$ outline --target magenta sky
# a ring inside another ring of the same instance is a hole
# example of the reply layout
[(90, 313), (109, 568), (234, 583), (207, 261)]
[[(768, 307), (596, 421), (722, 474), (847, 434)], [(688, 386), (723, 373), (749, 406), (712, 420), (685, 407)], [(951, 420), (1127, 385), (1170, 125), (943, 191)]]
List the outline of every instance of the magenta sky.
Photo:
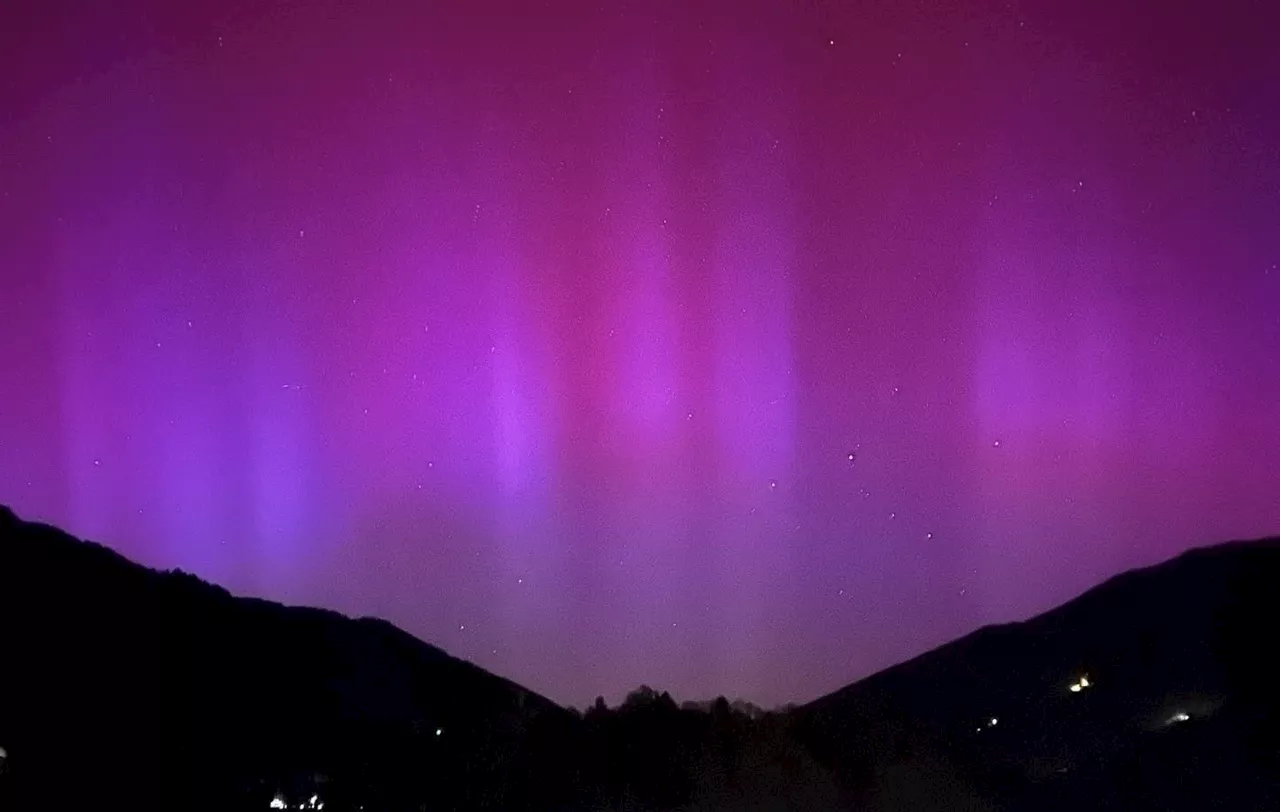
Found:
[(690, 699), (725, 693), (767, 703), (807, 699), (979, 626), (1042, 611), (1121, 569), (1162, 559), (1192, 544), (1280, 531), (1280, 14), (1270, 2), (1113, 0), (941, 5), (880, 0), (655, 0), (651, 2), (19, 2), (0, 30), (0, 500), (158, 567), (183, 567), (239, 592), (375, 615), (568, 704), (650, 683)]

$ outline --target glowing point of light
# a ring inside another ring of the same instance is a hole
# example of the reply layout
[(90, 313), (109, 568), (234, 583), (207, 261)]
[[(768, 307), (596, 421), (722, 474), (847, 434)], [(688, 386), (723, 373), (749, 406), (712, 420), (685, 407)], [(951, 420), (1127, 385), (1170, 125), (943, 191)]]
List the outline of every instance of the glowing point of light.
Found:
[(437, 728), (435, 732), (436, 737), (437, 736), (441, 736), (443, 731), (442, 732), (442, 728)]
[(988, 727), (995, 727), (998, 723), (998, 717), (991, 717), (988, 722)]
[(1087, 675), (1081, 676), (1078, 681), (1071, 683), (1068, 687), (1072, 693), (1078, 693), (1087, 688), (1091, 687), (1091, 683)]
[(270, 809), (283, 809), (287, 807), (281, 794), (277, 794), (271, 801), (269, 805)]
[(1174, 724), (1189, 721), (1191, 716), (1184, 712), (1180, 711), (1175, 713), (1167, 720), (1167, 724)]
[(1074, 693), (1078, 693), (1082, 690), (1082, 686), (1078, 683), (1074, 683), (1069, 686), (1069, 690)]

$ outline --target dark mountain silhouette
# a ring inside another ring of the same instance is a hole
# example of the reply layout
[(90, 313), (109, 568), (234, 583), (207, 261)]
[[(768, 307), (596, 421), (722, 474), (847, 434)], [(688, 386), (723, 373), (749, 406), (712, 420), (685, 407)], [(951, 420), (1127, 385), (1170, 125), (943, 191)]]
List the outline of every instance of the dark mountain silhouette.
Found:
[(329, 810), (485, 809), (600, 810), (1126, 810), (1280, 809), (1280, 662), (1272, 650), (1280, 613), (1280, 539), (1232, 543), (1190, 552), (1163, 564), (1119, 576), (1057, 609), (1025, 622), (982, 630), (803, 706), (768, 713), (740, 700), (678, 703), (667, 694), (642, 686), (614, 709), (601, 699), (580, 715), (420, 641), (387, 623), (233, 596), (188, 574), (155, 572), (47, 526), (27, 523), (0, 507), (0, 770), (0, 809), (265, 809), (278, 792), (293, 805), (316, 792)]
[(862, 809), (1280, 809), (1280, 703), (1280, 659), (1273, 650), (1280, 624), (1280, 538), (1195, 549), (1160, 565), (1119, 575), (1060, 607), (1025, 622), (987, 628), (818, 699), (796, 711), (800, 735), (835, 774), (846, 795)]
[(0, 506), (0, 746), (8, 750), (9, 791), (32, 809), (94, 809), (106, 799), (130, 808), (205, 809), (266, 808), (278, 790), (306, 793), (316, 783), (327, 785), (326, 796), (382, 799), (385, 808), (408, 808), (403, 799), (429, 793), (440, 808), (507, 808), (549, 769), (532, 743), (542, 731), (573, 723), (569, 713), (542, 697), (420, 641), (385, 622), (235, 597), (188, 574), (148, 570), (97, 544), (79, 541), (51, 527), (23, 522)]

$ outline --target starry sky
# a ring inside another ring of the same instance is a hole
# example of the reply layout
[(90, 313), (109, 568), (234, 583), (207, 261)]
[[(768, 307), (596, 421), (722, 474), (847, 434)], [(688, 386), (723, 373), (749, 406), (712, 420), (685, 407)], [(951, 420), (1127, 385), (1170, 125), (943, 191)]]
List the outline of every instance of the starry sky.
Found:
[(1208, 542), (1280, 532), (1280, 48), (1280, 10), (1265, 0), (958, 2), (791, 0), (306, 1), (14, 0), (0, 39), (0, 501), (159, 568), (180, 567), (241, 593), (377, 616), (564, 703), (580, 705), (648, 683), (689, 699), (725, 694), (767, 704), (806, 700), (988, 623), (1024, 618), (1069, 598), (1111, 574)]

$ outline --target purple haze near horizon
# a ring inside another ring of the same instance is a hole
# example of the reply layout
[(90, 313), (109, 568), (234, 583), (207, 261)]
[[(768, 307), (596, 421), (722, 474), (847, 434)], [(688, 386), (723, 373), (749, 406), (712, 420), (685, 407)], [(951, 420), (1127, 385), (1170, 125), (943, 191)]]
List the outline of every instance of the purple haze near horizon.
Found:
[(0, 30), (0, 501), (158, 567), (181, 567), (239, 592), (388, 618), (416, 635), (568, 704), (618, 696), (644, 681), (690, 699), (725, 693), (768, 704), (811, 698), (982, 625), (1038, 613), (1114, 573), (1208, 542), (1280, 531), (1280, 52), (1273, 45), (1280, 14), (1266, 2), (931, 3), (728, 0), (516, 3), (124, 2), (24, 3)]

